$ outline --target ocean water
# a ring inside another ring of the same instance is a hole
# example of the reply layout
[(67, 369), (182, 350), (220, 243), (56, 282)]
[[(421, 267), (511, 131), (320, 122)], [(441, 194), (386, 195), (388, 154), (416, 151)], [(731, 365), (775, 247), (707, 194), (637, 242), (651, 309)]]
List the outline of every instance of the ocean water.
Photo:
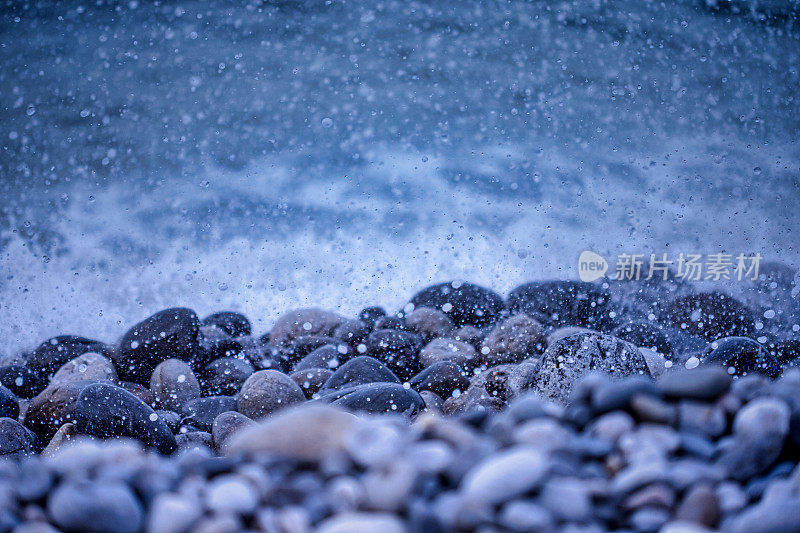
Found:
[(575, 277), (578, 254), (587, 248), (610, 258), (622, 253), (756, 253), (797, 266), (800, 225), (800, 33), (797, 2), (612, 1), (560, 2), (439, 1), (317, 2), (130, 1), (126, 2), (2, 2), (0, 11), (0, 354), (12, 354), (57, 334), (81, 334), (113, 342), (133, 323), (162, 308), (182, 304), (203, 314), (223, 309), (243, 310), (261, 333), (286, 309), (314, 305), (352, 314), (368, 304), (399, 308), (415, 291), (433, 282), (464, 278), (506, 292), (524, 280)]

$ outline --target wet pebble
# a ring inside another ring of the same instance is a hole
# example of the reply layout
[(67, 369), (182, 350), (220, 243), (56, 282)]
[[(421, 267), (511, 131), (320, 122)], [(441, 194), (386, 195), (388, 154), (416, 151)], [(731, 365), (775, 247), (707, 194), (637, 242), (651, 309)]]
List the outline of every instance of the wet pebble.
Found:
[(251, 375), (242, 386), (238, 399), (238, 411), (252, 419), (260, 419), (274, 412), (298, 403), (305, 401), (305, 396), (301, 388), (289, 376), (274, 370), (262, 370)]
[(116, 482), (90, 481), (92, 482), (67, 482), (60, 485), (47, 499), (47, 511), (56, 526), (66, 531), (75, 531), (103, 533), (137, 533), (143, 524), (143, 510), (137, 498), (126, 485)]
[(193, 371), (187, 363), (178, 359), (167, 359), (157, 365), (150, 378), (150, 389), (154, 396), (157, 405), (164, 409), (178, 412), (186, 402), (200, 397), (201, 393), (199, 383)]

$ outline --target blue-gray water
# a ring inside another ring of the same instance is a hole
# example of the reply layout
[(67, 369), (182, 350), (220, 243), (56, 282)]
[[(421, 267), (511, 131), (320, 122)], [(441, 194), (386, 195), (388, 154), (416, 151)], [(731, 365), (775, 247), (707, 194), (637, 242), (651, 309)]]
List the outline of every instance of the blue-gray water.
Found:
[(620, 253), (754, 253), (796, 264), (800, 223), (800, 37), (796, 1), (772, 2), (764, 9), (738, 3), (719, 12), (695, 1), (494, 2), (388, 2), (124, 2), (117, 6), (43, 2), (39, 8), (4, 2), (0, 22), (0, 274), (0, 353), (15, 351), (57, 333), (79, 333), (113, 341), (127, 326), (163, 306), (188, 305), (203, 313), (226, 307), (245, 311), (262, 331), (286, 308), (314, 304), (351, 313), (368, 303), (396, 306), (427, 283), (452, 278), (469, 279), (504, 291), (523, 281), (548, 277), (574, 278), (577, 255), (586, 248), (611, 256)]

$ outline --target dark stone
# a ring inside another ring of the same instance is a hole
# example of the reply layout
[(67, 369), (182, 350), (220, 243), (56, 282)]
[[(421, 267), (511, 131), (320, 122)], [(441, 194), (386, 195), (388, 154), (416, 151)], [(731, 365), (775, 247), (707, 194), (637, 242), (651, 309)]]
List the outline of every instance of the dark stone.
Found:
[(323, 390), (329, 390), (353, 387), (357, 385), (366, 384), (374, 382), (389, 382), (400, 383), (400, 381), (394, 373), (386, 366), (375, 358), (367, 356), (359, 356), (352, 359), (343, 365), (333, 373), (323, 386)]
[(255, 425), (254, 421), (242, 414), (234, 411), (220, 413), (214, 420), (211, 431), (214, 449), (219, 453), (224, 453), (225, 449), (224, 446), (226, 441), (235, 433), (243, 428)]
[(19, 456), (29, 455), (34, 453), (38, 444), (36, 435), (14, 419), (7, 417), (0, 417), (0, 457)]
[(117, 385), (136, 397), (151, 407), (155, 407), (156, 403), (156, 397), (150, 389), (138, 383), (134, 383), (125, 381), (121, 381)]
[(607, 291), (597, 284), (571, 281), (544, 281), (524, 284), (511, 291), (507, 298), (510, 314), (525, 313), (540, 321), (553, 327), (578, 326), (594, 329), (608, 329), (609, 321), (608, 312), (610, 297)]
[(16, 397), (9, 389), (4, 386), (0, 385), (0, 417), (6, 417), (16, 419), (19, 414), (19, 404)]
[(387, 315), (386, 311), (381, 307), (368, 307), (362, 310), (359, 314), (358, 318), (362, 321), (371, 329), (372, 329), (376, 321), (380, 318)]
[(189, 401), (201, 397), (200, 385), (194, 373), (187, 363), (178, 359), (171, 358), (159, 363), (152, 374), (150, 382), (150, 389), (154, 396), (158, 406), (164, 409), (179, 411), (182, 405)]
[(619, 409), (626, 409), (634, 396), (644, 394), (654, 396), (659, 396), (660, 392), (657, 386), (651, 379), (637, 376), (619, 381), (611, 381), (601, 384), (592, 391), (592, 401), (591, 406), (593, 411), (596, 415)]
[(243, 346), (238, 340), (231, 337), (228, 333), (216, 326), (202, 326), (198, 335), (199, 347), (192, 356), (192, 363), (195, 368), (200, 369), (204, 368), (209, 362), (222, 357), (238, 357), (243, 351)]
[(710, 340), (728, 336), (748, 336), (753, 329), (754, 317), (753, 312), (738, 301), (731, 297), (718, 292), (705, 292), (676, 298), (666, 306), (662, 313), (662, 318), (672, 325), (694, 335), (700, 336)]
[(287, 375), (273, 370), (264, 370), (252, 374), (243, 385), (238, 398), (238, 409), (226, 409), (230, 410), (237, 410), (241, 413), (255, 420), (263, 418), (276, 411), (305, 401), (305, 395), (300, 387)]
[(104, 343), (83, 337), (67, 335), (50, 338), (44, 342), (28, 356), (26, 364), (32, 371), (49, 380), (53, 373), (68, 361), (88, 352), (107, 354), (109, 350)]
[(406, 380), (421, 370), (418, 354), (422, 344), (422, 340), (420, 336), (414, 333), (398, 330), (375, 330), (367, 338), (365, 342), (367, 355), (375, 358), (387, 365), (390, 370), (402, 380)]
[(31, 398), (42, 392), (47, 385), (47, 380), (44, 376), (37, 373), (25, 366), (21, 365), (0, 366), (0, 383), (17, 396), (21, 398)]
[(362, 342), (370, 332), (371, 328), (364, 322), (360, 320), (350, 319), (344, 321), (334, 330), (333, 337), (339, 341), (347, 343), (353, 347)]
[(303, 391), (307, 399), (311, 399), (323, 386), (328, 379), (333, 375), (333, 371), (326, 368), (308, 368), (310, 369), (300, 370), (291, 373), (289, 376)]
[(294, 365), (293, 371), (310, 369), (311, 368), (326, 368), (334, 370), (349, 359), (352, 354), (352, 348), (346, 344), (340, 344), (336, 345), (328, 344), (316, 349), (304, 357)]
[(183, 416), (182, 425), (193, 425), (204, 431), (210, 431), (215, 418), (224, 412), (237, 410), (237, 399), (232, 396), (211, 396), (192, 400), (184, 404), (180, 414)]
[(658, 379), (657, 386), (666, 397), (705, 400), (714, 400), (726, 392), (730, 387), (732, 379), (725, 369), (712, 366), (700, 367), (691, 370), (677, 369), (666, 372)]
[(450, 398), (456, 389), (462, 392), (466, 391), (470, 384), (469, 380), (459, 366), (459, 365), (451, 361), (443, 361), (433, 364), (411, 378), (408, 383), (419, 392), (425, 390), (434, 392), (443, 399)]
[(159, 363), (168, 358), (175, 358), (188, 361), (198, 349), (199, 321), (194, 311), (184, 308), (173, 308), (161, 311), (142, 321), (126, 332), (112, 356), (121, 380), (148, 385), (152, 372)]
[(800, 364), (800, 339), (789, 339), (776, 342), (772, 352), (776, 360), (783, 365), (795, 362), (795, 364)]
[(434, 285), (420, 291), (410, 301), (416, 307), (429, 307), (438, 309), (446, 313), (453, 321), (456, 326), (471, 325), (479, 328), (491, 325), (500, 317), (505, 307), (505, 303), (500, 295), (488, 289), (469, 283), (451, 282)]
[(376, 330), (381, 329), (392, 329), (408, 331), (409, 329), (404, 319), (400, 317), (394, 316), (385, 316), (376, 320), (372, 328)]
[(276, 358), (280, 363), (284, 371), (289, 371), (303, 358), (315, 350), (321, 347), (329, 344), (338, 345), (339, 343), (332, 337), (312, 335), (298, 337), (290, 341), (283, 347), (275, 351)]
[(122, 436), (137, 439), (146, 445), (157, 449), (162, 453), (171, 453), (175, 448), (175, 439), (167, 423), (160, 419), (153, 409), (132, 394), (117, 386), (107, 384), (95, 383), (83, 389), (75, 405), (73, 415), (77, 432), (103, 438)]
[(248, 377), (255, 372), (253, 365), (247, 360), (242, 358), (224, 357), (215, 360), (207, 365), (200, 375), (200, 384), (204, 394), (212, 396), (217, 395), (221, 395), (228, 396), (237, 394)]
[(370, 383), (336, 391), (336, 393), (323, 398), (335, 405), (351, 411), (374, 413), (393, 413), (404, 414), (408, 416), (414, 415), (425, 407), (424, 402), (418, 393), (412, 389), (407, 389), (400, 383)]
[(630, 321), (620, 325), (612, 331), (612, 335), (629, 342), (639, 347), (647, 347), (667, 356), (672, 353), (672, 346), (667, 336), (661, 328), (655, 324), (647, 321)]
[(548, 347), (543, 355), (534, 389), (548, 398), (566, 402), (573, 384), (581, 377), (591, 372), (600, 372), (617, 379), (632, 375), (650, 375), (646, 362), (639, 349), (627, 342), (609, 335), (593, 333), (580, 333), (560, 339)]
[(176, 433), (181, 424), (182, 418), (179, 414), (173, 411), (167, 410), (155, 410), (156, 414), (165, 422), (173, 434)]
[(201, 322), (201, 326), (213, 325), (221, 329), (232, 337), (246, 336), (251, 334), (251, 324), (247, 317), (237, 312), (224, 311), (215, 313), (204, 318)]
[(64, 531), (94, 533), (136, 533), (142, 529), (144, 513), (140, 503), (131, 489), (121, 482), (100, 480), (84, 481), (76, 481), (68, 480), (59, 485), (50, 495), (47, 502), (47, 512), (53, 523)]
[(176, 446), (178, 451), (185, 451), (197, 449), (212, 451), (213, 447), (213, 436), (207, 431), (197, 430), (199, 431), (190, 431), (183, 433), (179, 433), (176, 437)]
[(72, 421), (75, 404), (81, 392), (87, 387), (95, 383), (90, 381), (53, 383), (41, 393), (32, 399), (25, 416), (24, 424), (37, 435), (40, 443), (46, 443), (50, 441), (61, 426)]
[(753, 372), (758, 372), (772, 378), (777, 377), (780, 373), (781, 369), (779, 364), (772, 355), (767, 352), (762, 345), (752, 339), (744, 337), (727, 337), (715, 341), (709, 346), (709, 350), (701, 359), (704, 364), (711, 365), (720, 365), (727, 369), (733, 375), (740, 376)]

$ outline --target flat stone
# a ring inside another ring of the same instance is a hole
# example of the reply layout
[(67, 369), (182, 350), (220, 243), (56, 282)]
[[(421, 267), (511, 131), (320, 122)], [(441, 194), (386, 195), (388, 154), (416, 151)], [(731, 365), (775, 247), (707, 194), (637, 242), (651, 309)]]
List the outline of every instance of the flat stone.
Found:
[(51, 382), (82, 381), (89, 380), (94, 381), (104, 381), (115, 382), (117, 379), (117, 374), (113, 362), (108, 358), (100, 354), (92, 352), (88, 352), (77, 357), (64, 364), (53, 376)]
[(50, 495), (47, 502), (47, 512), (57, 526), (66, 531), (80, 531), (92, 533), (137, 533), (143, 524), (143, 510), (135, 495), (126, 485), (118, 482), (96, 480), (89, 482), (74, 482), (68, 481), (58, 486)]
[(538, 487), (543, 480), (548, 469), (547, 458), (537, 449), (524, 446), (518, 446), (491, 456), (472, 467), (465, 475), (460, 485), (460, 490), (464, 497), (477, 503), (495, 504), (504, 502)]
[(665, 396), (673, 398), (684, 398), (702, 400), (715, 400), (729, 389), (731, 384), (731, 377), (723, 368), (707, 367), (698, 367), (690, 370), (672, 370), (664, 373), (657, 381), (658, 387)]
[(338, 368), (328, 379), (322, 387), (323, 390), (333, 390), (351, 387), (364, 384), (376, 382), (387, 382), (400, 383), (398, 377), (385, 365), (373, 357), (365, 356), (358, 356), (348, 361)]
[(402, 522), (392, 514), (380, 513), (352, 512), (354, 513), (343, 513), (327, 519), (318, 526), (317, 533), (372, 533), (376, 532), (387, 533), (405, 533), (406, 529)]

